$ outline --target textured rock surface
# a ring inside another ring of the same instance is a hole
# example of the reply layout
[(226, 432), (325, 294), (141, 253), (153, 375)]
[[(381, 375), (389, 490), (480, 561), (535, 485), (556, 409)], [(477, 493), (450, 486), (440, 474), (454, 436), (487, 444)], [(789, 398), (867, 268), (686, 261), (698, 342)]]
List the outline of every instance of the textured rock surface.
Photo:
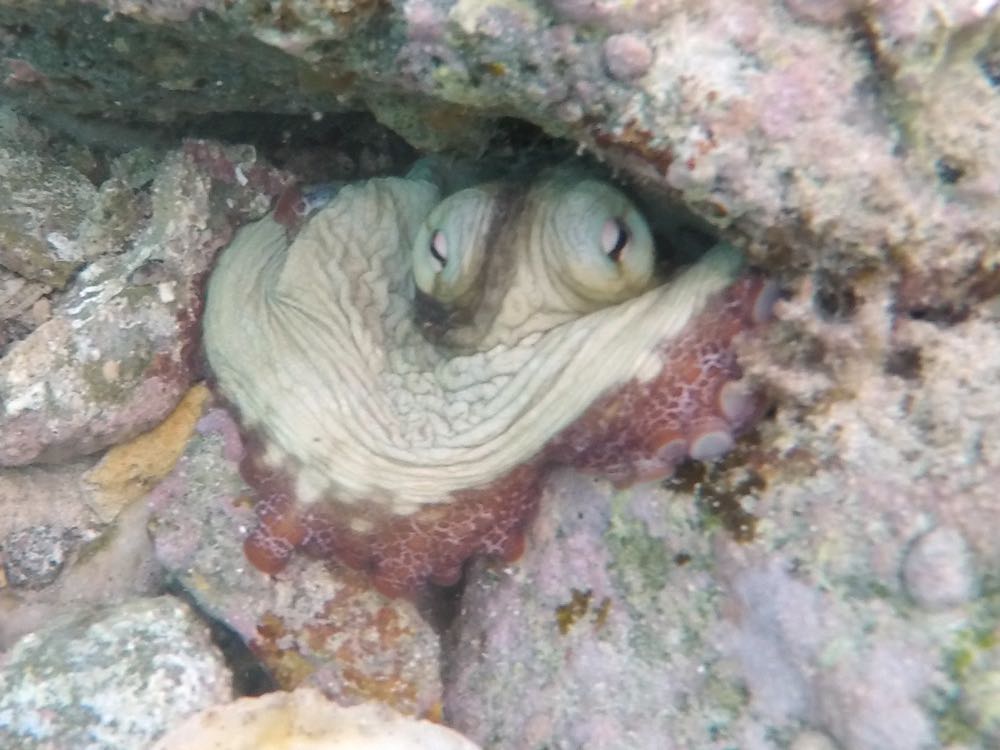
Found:
[(195, 619), (188, 607), (171, 598), (139, 599), (97, 615), (78, 618), (28, 635), (7, 652), (0, 667), (0, 745), (27, 750), (50, 748), (112, 749), (144, 747), (176, 722), (208, 706), (231, 699), (230, 677), (220, 657), (211, 645), (206, 627)]
[(690, 205), (699, 215), (731, 229), (772, 260), (792, 250), (801, 265), (819, 262), (840, 276), (890, 261), (914, 280), (901, 301), (904, 308), (961, 308), (984, 293), (982, 276), (998, 259), (991, 238), (1000, 226), (996, 205), (1000, 167), (1000, 95), (998, 91), (998, 11), (995, 3), (944, 2), (812, 3), (754, 0), (735, 9), (727, 2), (696, 3), (482, 2), (467, 0), (396, 0), (392, 2), (227, 3), (219, 0), (70, 2), (55, 11), (39, 0), (6, 0), (0, 4), (7, 94), (39, 112), (161, 121), (220, 111), (336, 111), (362, 105), (420, 145), (483, 147), (483, 123), (499, 115), (519, 117), (583, 144)]
[[(699, 531), (697, 513), (688, 501), (671, 503), (665, 494), (651, 489), (613, 498), (609, 484), (562, 472), (549, 487), (539, 517), (528, 535), (524, 559), (506, 569), (480, 564), (475, 567), (447, 655), (445, 721), (487, 746), (536, 748), (614, 747), (643, 749), (704, 746), (712, 723), (727, 730), (723, 743), (735, 744), (726, 724), (738, 717), (742, 696), (732, 671), (713, 666), (712, 629), (713, 604), (722, 594), (709, 569), (710, 543)], [(652, 507), (658, 516), (659, 536), (643, 539), (642, 523), (628, 513), (629, 499)], [(684, 566), (674, 562), (683, 554), (690, 559)]]
[(255, 521), (249, 491), (237, 472), (242, 447), (236, 425), (223, 409), (213, 408), (200, 421), (197, 433), (173, 473), (148, 496), (155, 515), (152, 531), (158, 560), (205, 613), (234, 630), (263, 662), (281, 688), (291, 689), (300, 685), (314, 686), (343, 704), (380, 700), (407, 714), (423, 714), (440, 710), (439, 638), (408, 601), (386, 599), (369, 588), (363, 575), (299, 558), (274, 579), (255, 570), (243, 556), (242, 540)]
[[(6, 109), (0, 109), (0, 160), (6, 175), (0, 197), (3, 206), (0, 279), (0, 462), (0, 587), (0, 647), (65, 611), (154, 591), (160, 582), (146, 532), (147, 506), (130, 504), (168, 471), (187, 439), (182, 427), (161, 427), (181, 442), (156, 433), (104, 457), (95, 469), (95, 459), (67, 461), (131, 437), (162, 421), (174, 408), (192, 377), (193, 328), (201, 291), (198, 275), (206, 269), (215, 249), (227, 240), (232, 223), (267, 208), (281, 176), (258, 165), (254, 153), (195, 142), (169, 155), (141, 149), (115, 155), (57, 138)], [(64, 251), (72, 255), (72, 277), (61, 259)], [(233, 164), (244, 166), (242, 185), (235, 177)], [(65, 462), (47, 467), (22, 465), (39, 461)]]
[(345, 708), (327, 699), (319, 692), (308, 688), (301, 688), (289, 693), (275, 693), (257, 698), (248, 698), (208, 710), (189, 719), (155, 744), (151, 750), (251, 750), (255, 748), (321, 748), (325, 750), (398, 750), (402, 748), (419, 748), (423, 750), (476, 750), (477, 746), (448, 729), (439, 725), (401, 716), (383, 705), (372, 703)]
[(63, 465), (0, 470), (0, 561), (5, 578), (0, 580), (0, 648), (59, 614), (159, 591), (162, 582), (146, 527), (149, 520), (149, 506), (140, 498), (173, 468), (196, 424), (209, 391), (203, 386), (192, 388), (163, 423), (132, 440), (114, 447), (96, 462), (88, 459)]
[(987, 311), (949, 329), (921, 321), (895, 321), (887, 313), (887, 291), (875, 284), (857, 290), (861, 303), (849, 323), (822, 323), (811, 308), (811, 286), (778, 307), (781, 322), (745, 365), (780, 396), (776, 418), (762, 427), (759, 440), (712, 474), (683, 474), (664, 489), (642, 488), (622, 493), (578, 477), (564, 476), (553, 489), (528, 540), (524, 561), (507, 571), (481, 566), (466, 594), (448, 660), (446, 717), (476, 740), (514, 746), (589, 747), (630, 731), (627, 747), (773, 747), (827, 736), (847, 750), (989, 747), (997, 733), (996, 715), (986, 706), (997, 699), (997, 545), (1000, 504), (996, 500), (1000, 350), (996, 319)]
[[(119, 244), (104, 247), (104, 253), (79, 272), (68, 289), (53, 306), (51, 317), (9, 348), (0, 361), (0, 466), (18, 466), (41, 461), (59, 461), (91, 453), (151, 428), (169, 414), (192, 381), (193, 332), (200, 309), (200, 277), (207, 269), (217, 249), (229, 239), (233, 222), (266, 209), (281, 184), (280, 176), (257, 164), (253, 151), (237, 153), (206, 144), (192, 143), (167, 158), (137, 199), (148, 201), (148, 213)], [(44, 215), (59, 199), (39, 177), (17, 201)], [(98, 221), (93, 233), (114, 233), (119, 226), (113, 221)], [(240, 166), (241, 183), (234, 174), (235, 164)]]

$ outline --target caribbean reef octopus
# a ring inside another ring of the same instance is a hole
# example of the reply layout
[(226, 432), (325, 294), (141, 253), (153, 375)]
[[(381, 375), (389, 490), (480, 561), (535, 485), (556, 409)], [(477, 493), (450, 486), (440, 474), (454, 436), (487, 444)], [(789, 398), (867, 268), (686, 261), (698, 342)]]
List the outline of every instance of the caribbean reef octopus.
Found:
[(735, 336), (768, 320), (776, 289), (761, 276), (747, 271), (741, 253), (720, 242), (692, 265), (663, 278), (648, 225), (625, 193), (609, 183), (566, 168), (543, 172), (530, 179), (485, 181), (446, 195), (429, 170), (416, 170), (407, 178), (377, 178), (343, 187), (328, 204), (293, 228), (274, 214), (242, 229), (222, 255), (210, 279), (203, 322), (204, 350), (219, 392), (236, 410), (250, 438), (242, 471), (257, 494), (257, 526), (244, 541), (247, 558), (263, 572), (280, 572), (296, 549), (366, 570), (379, 590), (391, 596), (412, 592), (426, 583), (454, 584), (471, 555), (518, 556), (549, 470), (562, 464), (608, 478), (619, 486), (663, 478), (684, 458), (710, 459), (723, 455), (761, 410), (758, 397), (743, 383), (732, 345)]

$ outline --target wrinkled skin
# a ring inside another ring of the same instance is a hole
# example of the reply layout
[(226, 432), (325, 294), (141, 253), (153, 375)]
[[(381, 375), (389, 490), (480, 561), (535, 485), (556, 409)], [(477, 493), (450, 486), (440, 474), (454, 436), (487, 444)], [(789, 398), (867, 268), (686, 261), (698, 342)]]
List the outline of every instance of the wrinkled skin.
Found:
[(259, 525), (245, 543), (249, 559), (267, 573), (281, 570), (295, 547), (367, 570), (386, 594), (402, 594), (428, 582), (452, 583), (468, 557), (481, 552), (516, 558), (549, 468), (567, 463), (625, 484), (666, 476), (683, 457), (712, 458), (724, 452), (757, 411), (756, 399), (742, 384), (731, 346), (734, 336), (766, 320), (774, 293), (760, 278), (742, 276), (742, 258), (722, 244), (666, 283), (654, 276), (654, 245), (645, 222), (628, 199), (610, 184), (556, 171), (525, 185), (500, 181), (474, 185), (444, 198), (432, 180), (385, 178), (349, 186), (294, 233), (270, 217), (243, 229), (223, 255), (211, 279), (204, 321), (205, 349), (222, 395), (235, 405), (255, 440), (243, 468), (258, 492)]

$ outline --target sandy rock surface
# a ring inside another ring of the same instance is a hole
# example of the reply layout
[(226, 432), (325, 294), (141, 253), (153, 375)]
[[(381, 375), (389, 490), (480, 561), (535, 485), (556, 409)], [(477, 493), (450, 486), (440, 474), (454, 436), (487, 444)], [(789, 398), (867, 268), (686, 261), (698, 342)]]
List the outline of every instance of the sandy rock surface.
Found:
[(446, 727), (400, 715), (383, 705), (372, 703), (345, 708), (327, 699), (316, 690), (301, 688), (289, 693), (274, 693), (257, 698), (247, 698), (207, 710), (184, 722), (156, 743), (150, 750), (256, 750), (263, 747), (286, 750), (398, 750), (402, 748), (429, 750), (476, 750), (477, 746)]

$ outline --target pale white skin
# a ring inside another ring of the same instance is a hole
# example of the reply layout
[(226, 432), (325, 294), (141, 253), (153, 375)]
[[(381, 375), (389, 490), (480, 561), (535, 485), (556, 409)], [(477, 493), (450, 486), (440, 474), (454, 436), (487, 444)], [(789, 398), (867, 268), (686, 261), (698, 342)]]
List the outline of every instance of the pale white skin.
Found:
[[(468, 325), (475, 329), (446, 341), (485, 350), (497, 345), (509, 345), (535, 331), (543, 331), (600, 308), (638, 296), (654, 285), (655, 249), (647, 224), (626, 196), (610, 184), (573, 173), (556, 172), (529, 186), (490, 184), (463, 190), (439, 203), (422, 224), (413, 246), (413, 273), (417, 288), (447, 307), (477, 306), (477, 318)], [(479, 286), (488, 290), (483, 296), (473, 294)]]
[[(222, 393), (238, 406), (245, 424), (264, 433), (271, 461), (298, 477), (297, 498), (304, 503), (330, 496), (344, 502), (372, 502), (403, 516), (427, 504), (444, 502), (450, 493), (486, 484), (534, 457), (548, 440), (582, 414), (601, 394), (630, 380), (654, 377), (662, 368), (661, 346), (680, 333), (710, 297), (732, 282), (744, 263), (739, 253), (722, 244), (669, 282), (640, 293), (612, 289), (609, 296), (624, 295), (625, 302), (611, 305), (583, 294), (553, 270), (560, 244), (539, 221), (566, 196), (566, 189), (535, 185), (528, 194), (533, 202), (502, 230), (528, 239), (506, 271), (496, 318), (489, 328), (476, 332), (480, 350), (458, 355), (426, 340), (413, 319), (414, 271), (409, 260), (430, 216), (439, 224), (467, 219), (432, 213), (440, 201), (437, 188), (425, 181), (385, 178), (347, 187), (288, 243), (285, 227), (268, 218), (244, 228), (224, 252), (211, 279), (203, 322), (206, 353)], [(568, 309), (582, 300), (592, 308), (586, 315)], [(530, 289), (517, 304), (508, 300), (523, 288)], [(580, 279), (594, 272), (582, 261)], [(458, 232), (455, 254), (466, 236)], [(576, 244), (561, 251), (579, 253)]]

